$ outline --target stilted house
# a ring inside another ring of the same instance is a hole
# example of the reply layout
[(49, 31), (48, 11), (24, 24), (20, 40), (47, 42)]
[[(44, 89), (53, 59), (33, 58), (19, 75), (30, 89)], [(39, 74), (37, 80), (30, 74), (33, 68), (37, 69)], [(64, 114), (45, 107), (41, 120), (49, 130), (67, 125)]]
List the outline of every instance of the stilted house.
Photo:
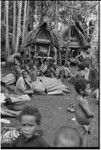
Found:
[(25, 39), (25, 40), (23, 44), (23, 48), (26, 49), (26, 48), (29, 49), (29, 53), (33, 53), (34, 57), (41, 58), (39, 59), (43, 58), (41, 59), (45, 58), (52, 59), (54, 58), (57, 61), (59, 53), (60, 48), (59, 47), (59, 43), (57, 35), (52, 32), (49, 28), (46, 22), (45, 22), (36, 30), (37, 31), (33, 30), (29, 33)]
[[(79, 22), (76, 21), (75, 24), (73, 22), (71, 25), (68, 29), (66, 29), (62, 36), (62, 38), (64, 42), (68, 42), (69, 39), (69, 48), (66, 49), (69, 49), (69, 53), (73, 53), (72, 54), (75, 59), (75, 55), (76, 57), (80, 52), (82, 50), (86, 50), (91, 47), (90, 46), (89, 40), (82, 28), (79, 23)], [(69, 56), (70, 58), (70, 55)]]

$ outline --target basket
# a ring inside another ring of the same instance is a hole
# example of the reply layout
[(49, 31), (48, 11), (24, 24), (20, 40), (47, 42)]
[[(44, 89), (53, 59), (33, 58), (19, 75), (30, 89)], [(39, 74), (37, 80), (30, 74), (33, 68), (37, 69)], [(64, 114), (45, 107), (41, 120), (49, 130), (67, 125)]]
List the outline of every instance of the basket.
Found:
[(6, 108), (7, 106), (7, 108), (15, 111), (19, 111), (22, 110), (26, 103), (27, 102), (17, 102), (15, 103), (7, 104)]

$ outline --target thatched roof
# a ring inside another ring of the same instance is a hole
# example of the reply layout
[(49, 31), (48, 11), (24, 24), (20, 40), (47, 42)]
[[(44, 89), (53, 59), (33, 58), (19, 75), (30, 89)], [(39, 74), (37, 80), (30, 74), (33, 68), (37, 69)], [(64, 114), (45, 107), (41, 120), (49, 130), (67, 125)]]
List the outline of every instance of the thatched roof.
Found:
[(23, 47), (30, 46), (32, 44), (38, 43), (42, 43), (49, 44), (49, 43), (58, 49), (59, 49), (59, 41), (57, 35), (49, 29), (46, 22), (44, 22), (37, 30), (33, 30), (30, 32), (28, 34), (25, 38), (23, 45)]
[(75, 24), (73, 24), (67, 29), (65, 31), (62, 36), (63, 40), (63, 41), (67, 41), (68, 40), (69, 32), (71, 29), (71, 34), (69, 38), (70, 38), (70, 46), (71, 48), (74, 44), (74, 47), (78, 47), (76, 48), (81, 47), (84, 49), (90, 48), (90, 45), (87, 40), (87, 36), (85, 34), (83, 30), (78, 22), (75, 22)]

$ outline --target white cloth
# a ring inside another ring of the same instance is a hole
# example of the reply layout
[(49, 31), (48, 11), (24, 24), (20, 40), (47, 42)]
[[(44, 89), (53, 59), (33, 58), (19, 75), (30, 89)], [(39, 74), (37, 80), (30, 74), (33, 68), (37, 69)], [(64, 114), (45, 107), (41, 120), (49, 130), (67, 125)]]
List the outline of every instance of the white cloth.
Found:
[(31, 83), (32, 90), (39, 92), (45, 92), (45, 87), (43, 83), (39, 81), (35, 81)]
[(14, 75), (11, 73), (9, 74), (6, 76), (1, 78), (3, 79), (1, 79), (3, 83), (8, 84), (13, 84), (15, 81), (16, 80)]
[(55, 78), (41, 77), (39, 77), (36, 79), (40, 81), (41, 80), (43, 84), (44, 84), (46, 89), (48, 93), (53, 92), (54, 92), (55, 95), (55, 92), (59, 94), (60, 93), (56, 91), (58, 91), (62, 92), (60, 91), (64, 92), (68, 92), (66, 93), (70, 92), (70, 89), (66, 86), (63, 84), (61, 84), (63, 83)]
[(17, 79), (16, 87), (18, 91), (25, 92), (23, 91), (27, 90), (27, 87), (24, 80), (22, 76), (20, 77), (19, 77), (18, 81)]

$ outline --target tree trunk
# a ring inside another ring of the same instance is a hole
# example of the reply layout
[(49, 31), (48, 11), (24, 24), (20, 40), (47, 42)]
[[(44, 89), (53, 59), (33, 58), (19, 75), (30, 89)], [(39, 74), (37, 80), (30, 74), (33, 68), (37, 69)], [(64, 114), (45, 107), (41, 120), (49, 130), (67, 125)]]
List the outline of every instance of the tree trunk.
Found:
[(16, 38), (15, 40), (16, 34), (16, 1), (13, 1), (13, 33), (12, 42), (14, 53), (15, 51), (15, 44), (16, 40), (15, 42)]
[[(0, 52), (1, 50), (1, 20), (0, 22)], [(1, 19), (1, 0), (0, 2), (0, 21)], [(1, 71), (1, 70), (0, 69), (0, 71)]]
[(27, 35), (28, 31), (28, 24), (29, 12), (29, 0), (27, 2), (27, 9), (26, 22), (26, 28), (25, 37)]
[(6, 59), (9, 55), (9, 30), (8, 17), (9, 13), (8, 15), (9, 3), (9, 1), (5, 1), (5, 5), (6, 19)]
[(45, 3), (41, 2), (41, 15), (39, 23), (39, 26), (41, 26), (43, 22), (44, 14), (43, 10), (44, 12), (44, 4)]
[(18, 1), (19, 5), (18, 6), (18, 16), (17, 29), (17, 33), (16, 46), (15, 52), (17, 53), (18, 51), (19, 44), (19, 40), (21, 33), (21, 15), (22, 5), (22, 1)]
[(55, 19), (56, 29), (58, 29), (58, 12), (57, 1), (55, 3)]
[(37, 18), (37, 1), (35, 1), (35, 18)]
[(73, 10), (71, 8), (69, 18), (69, 27), (70, 27), (68, 35), (67, 45), (66, 58), (66, 63), (68, 60), (68, 55), (70, 51), (70, 46), (69, 48), (70, 43), (71, 33), (71, 26), (72, 16)]
[(99, 4), (97, 7), (97, 16), (94, 30), (92, 35), (91, 44), (91, 54), (93, 61), (92, 60), (92, 65), (96, 68), (97, 68), (99, 61), (98, 63), (99, 55), (98, 53), (100, 52), (97, 50), (101, 50), (99, 48), (100, 43), (99, 42), (100, 37), (99, 39), (99, 26), (100, 28), (99, 23), (100, 23), (99, 18)]
[(27, 16), (26, 12), (27, 8), (26, 10), (27, 6), (27, 1), (24, 1), (24, 16), (23, 23), (23, 27), (22, 40), (22, 44), (24, 41), (26, 29), (26, 14)]
[(39, 2), (35, 1), (35, 16), (34, 14), (35, 22), (33, 24), (34, 29), (35, 27), (35, 26), (37, 23), (37, 16), (38, 18), (37, 13), (37, 9), (38, 5), (37, 7), (38, 3)]

